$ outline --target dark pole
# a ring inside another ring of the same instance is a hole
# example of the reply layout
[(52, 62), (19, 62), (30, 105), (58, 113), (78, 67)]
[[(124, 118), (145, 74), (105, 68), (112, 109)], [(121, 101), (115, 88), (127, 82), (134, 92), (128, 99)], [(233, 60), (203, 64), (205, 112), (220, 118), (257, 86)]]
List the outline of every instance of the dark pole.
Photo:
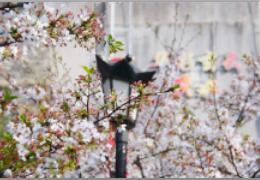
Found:
[(127, 130), (121, 131), (117, 130), (116, 133), (116, 159), (115, 176), (117, 178), (126, 178), (127, 170), (127, 147), (128, 141), (127, 143), (128, 135)]

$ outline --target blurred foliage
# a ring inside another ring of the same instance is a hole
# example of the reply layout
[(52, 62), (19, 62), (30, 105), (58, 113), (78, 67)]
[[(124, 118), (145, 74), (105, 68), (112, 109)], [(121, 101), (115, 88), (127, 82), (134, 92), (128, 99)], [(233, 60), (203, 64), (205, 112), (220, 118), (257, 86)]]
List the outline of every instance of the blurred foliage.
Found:
[(10, 169), (13, 165), (15, 163), (16, 163), (19, 158), (19, 156), (16, 150), (16, 142), (13, 138), (11, 134), (7, 132), (3, 132), (2, 134), (3, 134), (0, 140), (0, 178), (6, 169)]
[(11, 90), (9, 88), (5, 87), (0, 87), (0, 91), (2, 92), (2, 96), (0, 96), (0, 138), (1, 140), (3, 136), (5, 131), (5, 127), (9, 119), (7, 118), (9, 117), (4, 116), (4, 112), (6, 109), (8, 104), (12, 102), (13, 100), (17, 99), (17, 95), (16, 97)]

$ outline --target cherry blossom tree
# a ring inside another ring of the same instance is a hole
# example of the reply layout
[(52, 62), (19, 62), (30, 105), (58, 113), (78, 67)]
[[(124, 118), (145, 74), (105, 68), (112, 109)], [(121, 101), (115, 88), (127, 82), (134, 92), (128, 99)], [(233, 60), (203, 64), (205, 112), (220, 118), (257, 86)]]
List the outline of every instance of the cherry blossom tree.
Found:
[[(185, 51), (185, 47), (193, 40), (195, 36), (187, 42), (178, 42), (173, 36), (171, 44), (161, 44), (166, 50), (155, 55), (155, 62), (160, 66), (160, 70), (157, 75), (156, 88), (162, 88), (174, 82), (180, 86), (178, 90), (171, 94), (158, 95), (153, 101), (155, 106), (150, 105), (143, 107), (145, 109), (140, 113), (138, 127), (133, 135), (132, 133), (134, 143), (130, 145), (132, 161), (130, 173), (137, 169), (136, 174), (130, 174), (136, 177), (258, 177), (260, 172), (258, 159), (259, 149), (255, 141), (250, 135), (243, 135), (238, 132), (239, 128), (249, 121), (254, 121), (259, 115), (257, 110), (259, 107), (259, 58), (246, 55), (238, 56), (232, 52), (222, 56), (218, 56), (212, 52), (200, 57), (195, 57)], [(220, 88), (220, 84), (219, 77), (225, 74), (231, 74), (233, 79), (227, 88)], [(201, 68), (200, 74), (204, 74), (207, 78), (204, 84), (199, 81), (201, 79), (195, 74), (190, 71), (196, 67)], [(161, 42), (160, 37), (156, 36), (159, 42)]]
[[(0, 111), (1, 121), (8, 120), (5, 125), (6, 131), (1, 134), (0, 147), (0, 175), (6, 177), (110, 177), (114, 167), (114, 128), (124, 129), (129, 128), (128, 165), (128, 177), (258, 177), (260, 171), (256, 161), (258, 154), (255, 140), (248, 136), (244, 136), (237, 132), (238, 128), (248, 121), (252, 120), (256, 117), (259, 106), (259, 66), (259, 60), (247, 55), (237, 59), (233, 53), (223, 56), (218, 56), (213, 53), (208, 54), (197, 62), (191, 54), (186, 54), (183, 48), (173, 49), (174, 46), (167, 46), (166, 51), (156, 56), (155, 61), (159, 69), (155, 76), (156, 80), (146, 85), (137, 82), (132, 85), (133, 90), (130, 99), (123, 99), (122, 104), (114, 108), (118, 96), (113, 92), (109, 97), (104, 97), (101, 86), (100, 75), (97, 71), (94, 63), (91, 67), (83, 66), (85, 73), (75, 80), (73, 89), (66, 89), (61, 86), (59, 80), (54, 81), (51, 85), (42, 85), (36, 84), (32, 87), (22, 87), (17, 85), (12, 77), (7, 75), (8, 87), (0, 87)], [(62, 46), (71, 41), (89, 50), (95, 47), (94, 41), (101, 41), (103, 33), (101, 26), (94, 13), (82, 11), (78, 17), (69, 12), (63, 13), (49, 8), (43, 3), (19, 3), (17, 4), (4, 4), (1, 10), (3, 27), (1, 37), (1, 61), (18, 61), (23, 56), (27, 49), (38, 45), (51, 47)], [(205, 84), (198, 83), (191, 78), (189, 70), (196, 65), (201, 66), (208, 78)], [(235, 69), (234, 79), (230, 85), (230, 89), (219, 89), (217, 79), (221, 74), (224, 67), (224, 73), (232, 73)], [(132, 127), (124, 126), (125, 122), (119, 122), (123, 111), (128, 108), (134, 121)], [(112, 46), (113, 53), (122, 48)], [(240, 71), (240, 67), (245, 67), (244, 71)], [(115, 124), (114, 119), (119, 120)]]

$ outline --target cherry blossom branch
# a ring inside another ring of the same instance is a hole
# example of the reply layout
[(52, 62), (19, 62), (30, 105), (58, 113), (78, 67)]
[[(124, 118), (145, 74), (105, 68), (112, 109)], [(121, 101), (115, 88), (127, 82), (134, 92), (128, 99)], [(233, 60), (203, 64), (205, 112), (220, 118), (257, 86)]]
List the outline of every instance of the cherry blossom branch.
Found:
[(231, 164), (236, 172), (235, 176), (242, 178), (240, 177), (242, 177), (239, 173), (236, 165), (234, 161), (234, 158), (231, 145), (229, 143), (228, 151), (229, 149), (229, 154), (226, 154), (225, 151), (224, 153), (222, 149), (215, 144), (208, 141), (204, 139), (200, 139), (207, 144), (212, 146), (214, 147), (226, 157), (227, 157), (228, 160)]
[(170, 88), (164, 91), (155, 92), (153, 93), (139, 94), (139, 95), (132, 98), (131, 98), (125, 102), (113, 109), (112, 112), (111, 112), (108, 114), (100, 118), (93, 123), (96, 124), (105, 119), (110, 117), (118, 111), (123, 107), (130, 104), (130, 103), (139, 99), (143, 97), (154, 96), (159, 95), (157, 94), (162, 94), (172, 92), (174, 92), (175, 88), (173, 87)]
[(238, 117), (236, 121), (238, 124), (242, 122), (244, 118), (243, 117), (246, 107), (247, 104), (251, 95), (251, 93), (255, 87), (256, 79), (256, 72), (255, 67), (256, 67), (254, 62), (251, 63), (253, 63), (252, 70), (253, 74), (253, 78), (251, 86), (250, 86), (245, 99), (243, 103), (244, 103), (243, 106), (239, 112), (239, 113)]
[(234, 176), (234, 174), (226, 169), (224, 166), (220, 166), (222, 167), (216, 167), (216, 169), (218, 169), (221, 173), (229, 175)]
[(233, 150), (232, 152), (232, 147), (230, 144), (229, 147), (228, 146), (230, 157), (231, 163), (233, 166), (236, 172), (237, 176), (241, 178), (242, 176), (239, 174), (238, 169), (235, 163), (234, 159)]
[[(159, 106), (160, 101), (160, 97), (161, 97), (159, 93), (156, 98), (156, 102), (153, 110), (151, 114), (151, 116), (148, 120), (148, 122), (147, 122), (145, 127), (144, 130), (144, 134), (146, 135), (147, 134), (147, 130), (150, 124), (152, 118), (153, 118), (156, 111)], [(165, 84), (164, 82), (161, 86), (160, 91), (162, 91), (165, 86)]]
[[(156, 100), (155, 105), (151, 114), (151, 116), (148, 120), (144, 129), (144, 133), (147, 137), (148, 134), (147, 131), (151, 121), (155, 114), (155, 113), (157, 110), (159, 106), (160, 100), (161, 95), (159, 94), (158, 93)], [(165, 88), (167, 80), (168, 79), (164, 78), (159, 91), (161, 91)], [(166, 70), (164, 72), (165, 77), (168, 77), (170, 72), (171, 71), (169, 67), (167, 66)]]
[[(216, 81), (215, 83), (216, 79), (216, 72), (214, 71), (211, 72), (212, 80), (214, 80), (215, 84), (214, 85), (214, 89), (212, 93), (213, 97), (213, 101), (215, 114), (218, 121), (219, 121), (220, 123), (221, 119), (219, 115), (219, 111), (217, 103), (216, 94)], [(212, 68), (214, 65), (214, 63), (212, 63)]]

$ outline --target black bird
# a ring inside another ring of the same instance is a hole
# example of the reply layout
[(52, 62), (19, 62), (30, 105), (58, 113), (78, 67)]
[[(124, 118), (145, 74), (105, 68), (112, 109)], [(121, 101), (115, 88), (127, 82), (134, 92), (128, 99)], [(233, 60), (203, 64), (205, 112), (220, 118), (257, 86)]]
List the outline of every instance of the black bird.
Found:
[(109, 63), (105, 62), (99, 55), (96, 55), (97, 64), (97, 68), (101, 74), (103, 82), (107, 79), (114, 79), (119, 80), (130, 83), (140, 81), (145, 84), (146, 84), (150, 81), (154, 80), (153, 77), (156, 71), (154, 70), (144, 72), (140, 72), (137, 68), (130, 64), (132, 60), (132, 58), (128, 55), (123, 59), (117, 62)]

